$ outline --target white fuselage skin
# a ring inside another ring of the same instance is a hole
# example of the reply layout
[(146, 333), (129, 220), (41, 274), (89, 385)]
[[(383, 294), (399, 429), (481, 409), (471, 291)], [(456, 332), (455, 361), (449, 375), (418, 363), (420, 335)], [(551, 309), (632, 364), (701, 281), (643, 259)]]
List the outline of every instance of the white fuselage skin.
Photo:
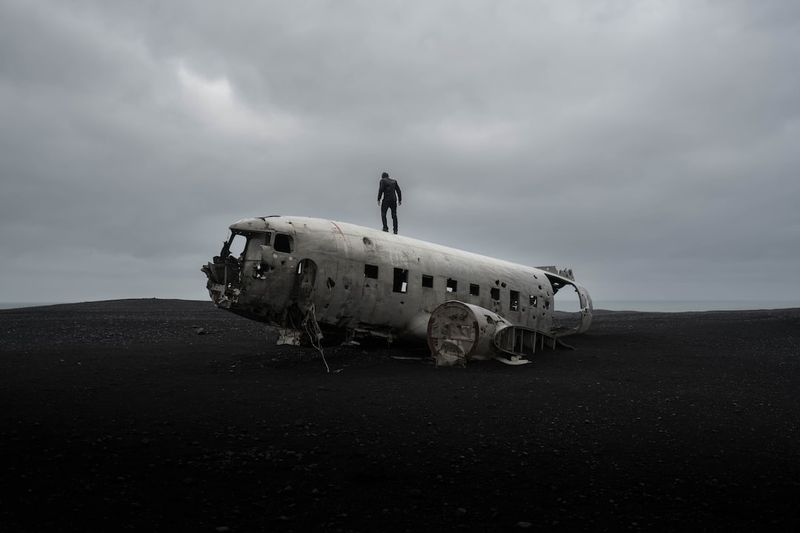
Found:
[[(313, 307), (316, 320), (322, 327), (370, 332), (395, 338), (410, 337), (425, 339), (428, 318), (436, 307), (448, 300), (458, 300), (491, 310), (516, 325), (547, 332), (553, 327), (553, 297), (552, 274), (542, 270), (351, 224), (306, 217), (273, 216), (240, 220), (229, 227), (233, 233), (247, 237), (247, 244), (239, 259), (240, 285), (209, 282), (208, 288), (215, 303), (238, 314), (283, 327), (298, 327), (289, 321), (287, 309), (300, 302), (305, 310)], [(580, 285), (560, 278), (578, 291), (582, 310), (581, 324), (573, 332), (582, 332), (588, 329), (591, 319), (591, 299)]]

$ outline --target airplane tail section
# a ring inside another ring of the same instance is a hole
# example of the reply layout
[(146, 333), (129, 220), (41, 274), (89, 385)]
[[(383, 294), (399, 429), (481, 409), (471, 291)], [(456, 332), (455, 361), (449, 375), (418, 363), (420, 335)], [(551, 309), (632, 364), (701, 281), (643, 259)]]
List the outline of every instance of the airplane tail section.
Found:
[(568, 268), (560, 268), (553, 266), (541, 266), (537, 269), (544, 270), (546, 276), (550, 282), (553, 290), (554, 295), (560, 290), (566, 286), (572, 286), (578, 296), (580, 311), (580, 318), (578, 323), (575, 327), (560, 328), (557, 332), (557, 336), (563, 336), (572, 334), (583, 333), (588, 330), (591, 324), (593, 307), (591, 298), (587, 290), (581, 285), (575, 282), (572, 270)]

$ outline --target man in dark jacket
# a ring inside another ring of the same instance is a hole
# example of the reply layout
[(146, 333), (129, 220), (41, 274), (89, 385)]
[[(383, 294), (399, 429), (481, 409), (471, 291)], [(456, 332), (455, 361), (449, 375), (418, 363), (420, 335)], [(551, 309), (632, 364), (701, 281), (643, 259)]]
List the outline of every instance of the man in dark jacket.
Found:
[(388, 209), (391, 209), (391, 214), (393, 222), (393, 232), (397, 235), (398, 229), (397, 206), (402, 204), (402, 194), (399, 186), (396, 180), (390, 178), (388, 172), (383, 172), (379, 184), (379, 190), (377, 200), (381, 210), (381, 215), (383, 226), (383, 231), (388, 232), (388, 228), (386, 215)]

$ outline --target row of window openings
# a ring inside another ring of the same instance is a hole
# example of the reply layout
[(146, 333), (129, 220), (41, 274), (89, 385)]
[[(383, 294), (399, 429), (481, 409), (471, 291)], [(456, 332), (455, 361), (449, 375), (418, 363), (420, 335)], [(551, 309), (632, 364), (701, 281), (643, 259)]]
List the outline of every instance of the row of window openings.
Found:
[[(408, 270), (398, 268), (394, 268), (393, 281), (393, 292), (402, 293), (406, 293), (408, 289)], [(519, 310), (520, 302), (520, 291), (510, 290), (510, 309), (515, 311)], [(366, 278), (374, 279), (378, 279), (378, 266), (375, 265), (365, 264), (364, 274)], [(457, 280), (448, 277), (446, 284), (446, 290), (449, 294), (457, 292)], [(422, 288), (433, 288), (433, 276), (422, 274)], [(480, 296), (480, 288), (479, 284), (469, 283), (469, 294), (473, 296)], [(494, 287), (490, 289), (491, 300), (500, 301), (500, 288)], [(536, 308), (538, 304), (538, 297), (534, 295), (529, 295), (529, 305)], [(549, 308), (549, 300), (544, 300), (545, 309)]]
[[(273, 247), (276, 252), (293, 253), (293, 236), (276, 232)], [(393, 292), (406, 293), (408, 286), (407, 280), (408, 276), (408, 271), (404, 269), (394, 268)], [(374, 279), (378, 279), (378, 266), (365, 264), (365, 277)], [(519, 310), (519, 291), (510, 290), (510, 309)], [(457, 280), (447, 278), (446, 291), (452, 293), (457, 292)], [(422, 288), (433, 288), (433, 277), (429, 275), (422, 275)], [(469, 294), (473, 296), (480, 296), (480, 285), (470, 283), (469, 288)], [(492, 300), (500, 301), (500, 292), (498, 288), (491, 288), (491, 296)], [(537, 297), (531, 294), (529, 304), (533, 307), (537, 307)], [(272, 232), (265, 232), (265, 244), (270, 245)], [(545, 300), (545, 308), (549, 308), (549, 302)]]

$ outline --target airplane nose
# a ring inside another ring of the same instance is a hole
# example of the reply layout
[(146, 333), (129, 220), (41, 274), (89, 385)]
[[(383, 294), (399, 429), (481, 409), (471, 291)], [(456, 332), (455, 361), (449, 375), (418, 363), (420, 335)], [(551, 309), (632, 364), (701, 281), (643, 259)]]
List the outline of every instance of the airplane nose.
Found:
[(226, 259), (216, 255), (212, 260), (200, 269), (207, 277), (207, 287), (210, 297), (217, 307), (226, 308), (230, 308), (232, 303), (237, 302), (240, 291), (239, 285), (240, 269), (237, 261), (230, 254)]
[(201, 270), (207, 277), (207, 287), (210, 296), (215, 305), (218, 305), (224, 294), (225, 285), (218, 276), (217, 266), (213, 263), (208, 263), (202, 267)]

